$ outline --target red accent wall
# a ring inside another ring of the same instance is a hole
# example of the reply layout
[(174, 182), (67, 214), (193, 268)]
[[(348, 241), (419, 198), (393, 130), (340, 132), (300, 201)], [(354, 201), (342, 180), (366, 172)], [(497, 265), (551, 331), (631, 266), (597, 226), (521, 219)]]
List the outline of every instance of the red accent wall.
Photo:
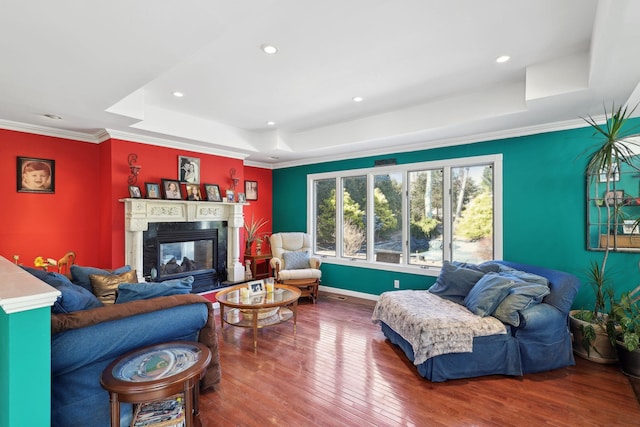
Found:
[[(219, 184), (222, 194), (231, 184), (230, 169), (235, 167), (242, 188), (235, 191), (244, 191), (244, 179), (258, 180), (258, 201), (252, 201), (245, 209), (245, 218), (250, 218), (252, 214), (270, 220), (264, 231), (271, 230), (271, 209), (272, 177), (271, 170), (244, 166), (242, 160), (114, 139), (98, 144), (0, 129), (0, 185), (2, 197), (0, 212), (0, 223), (3, 227), (0, 242), (0, 255), (12, 261), (14, 255), (19, 255), (21, 264), (32, 266), (35, 256), (59, 258), (70, 250), (76, 251), (79, 264), (110, 268), (124, 264), (124, 208), (119, 199), (128, 197), (128, 155), (135, 152), (138, 156), (138, 165), (142, 165), (137, 183), (144, 193), (144, 182), (161, 182), (161, 178), (178, 179), (178, 156), (182, 155), (200, 158), (200, 183)], [(55, 159), (55, 194), (17, 193), (17, 187), (16, 156)]]

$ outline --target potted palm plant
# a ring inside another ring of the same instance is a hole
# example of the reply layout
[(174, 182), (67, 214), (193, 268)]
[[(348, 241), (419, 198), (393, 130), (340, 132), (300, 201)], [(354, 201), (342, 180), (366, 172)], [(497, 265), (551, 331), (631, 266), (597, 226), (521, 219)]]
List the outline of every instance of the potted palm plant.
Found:
[[(592, 261), (588, 274), (590, 283), (594, 291), (595, 302), (592, 310), (574, 310), (570, 312), (570, 323), (574, 339), (574, 352), (579, 356), (601, 363), (614, 363), (617, 359), (615, 350), (608, 336), (615, 333), (614, 319), (606, 311), (606, 307), (612, 308), (614, 292), (608, 278), (606, 269), (611, 247), (617, 247), (616, 240), (621, 217), (620, 210), (621, 204), (618, 199), (603, 196), (602, 201), (606, 217), (605, 221), (609, 229), (605, 230), (603, 258), (600, 262)], [(595, 130), (595, 134), (603, 139), (589, 155), (589, 160), (585, 172), (589, 180), (598, 181), (605, 186), (605, 194), (611, 194), (612, 185), (623, 164), (627, 165), (636, 170), (640, 170), (637, 164), (637, 156), (633, 149), (639, 145), (629, 138), (636, 135), (632, 134), (624, 126), (636, 108), (619, 107), (616, 109), (614, 104), (610, 117), (605, 110), (605, 124), (600, 126), (592, 116), (584, 120)]]
[(613, 316), (618, 326), (617, 330), (612, 331), (610, 337), (617, 350), (620, 365), (623, 372), (628, 375), (640, 377), (640, 285), (632, 291), (625, 293), (621, 296), (620, 300), (614, 304), (612, 311)]

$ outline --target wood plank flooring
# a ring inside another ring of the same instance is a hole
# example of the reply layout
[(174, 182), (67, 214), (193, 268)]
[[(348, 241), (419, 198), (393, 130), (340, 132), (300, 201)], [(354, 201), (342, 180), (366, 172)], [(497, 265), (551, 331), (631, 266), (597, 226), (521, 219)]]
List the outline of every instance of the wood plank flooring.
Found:
[(492, 376), (436, 383), (423, 379), (399, 349), (388, 342), (378, 327), (370, 322), (373, 302), (321, 293), (316, 305), (300, 300), (296, 334), (291, 322), (259, 330), (257, 352), (253, 348), (252, 330), (226, 326), (218, 329), (222, 371), (222, 381), (217, 391), (202, 394), (200, 400), (202, 426), (534, 426), (640, 426), (640, 406), (628, 378), (614, 366), (599, 365), (577, 358), (575, 366), (519, 378)]

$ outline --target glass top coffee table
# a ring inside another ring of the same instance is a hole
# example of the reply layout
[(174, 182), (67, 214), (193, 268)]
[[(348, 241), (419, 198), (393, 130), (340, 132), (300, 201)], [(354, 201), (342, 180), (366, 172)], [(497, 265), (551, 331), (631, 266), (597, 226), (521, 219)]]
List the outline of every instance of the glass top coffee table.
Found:
[(222, 326), (226, 323), (233, 326), (248, 328), (253, 328), (254, 348), (257, 348), (257, 330), (264, 327), (271, 326), (285, 322), (293, 318), (294, 334), (296, 330), (297, 304), (301, 292), (298, 288), (284, 285), (276, 284), (273, 292), (250, 296), (242, 295), (241, 289), (247, 289), (247, 285), (238, 285), (222, 290), (216, 294), (216, 299), (220, 305), (220, 317)]

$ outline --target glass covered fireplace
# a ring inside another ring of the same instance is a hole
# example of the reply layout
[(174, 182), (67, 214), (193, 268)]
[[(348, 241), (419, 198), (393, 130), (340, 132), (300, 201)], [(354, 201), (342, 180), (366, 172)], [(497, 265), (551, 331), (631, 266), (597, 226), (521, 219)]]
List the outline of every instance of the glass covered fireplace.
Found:
[(194, 276), (193, 292), (203, 292), (220, 286), (221, 282), (226, 281), (226, 222), (218, 221), (183, 223), (157, 223), (149, 224), (149, 229), (144, 234), (143, 274), (146, 280), (159, 282), (165, 280), (190, 276)]

